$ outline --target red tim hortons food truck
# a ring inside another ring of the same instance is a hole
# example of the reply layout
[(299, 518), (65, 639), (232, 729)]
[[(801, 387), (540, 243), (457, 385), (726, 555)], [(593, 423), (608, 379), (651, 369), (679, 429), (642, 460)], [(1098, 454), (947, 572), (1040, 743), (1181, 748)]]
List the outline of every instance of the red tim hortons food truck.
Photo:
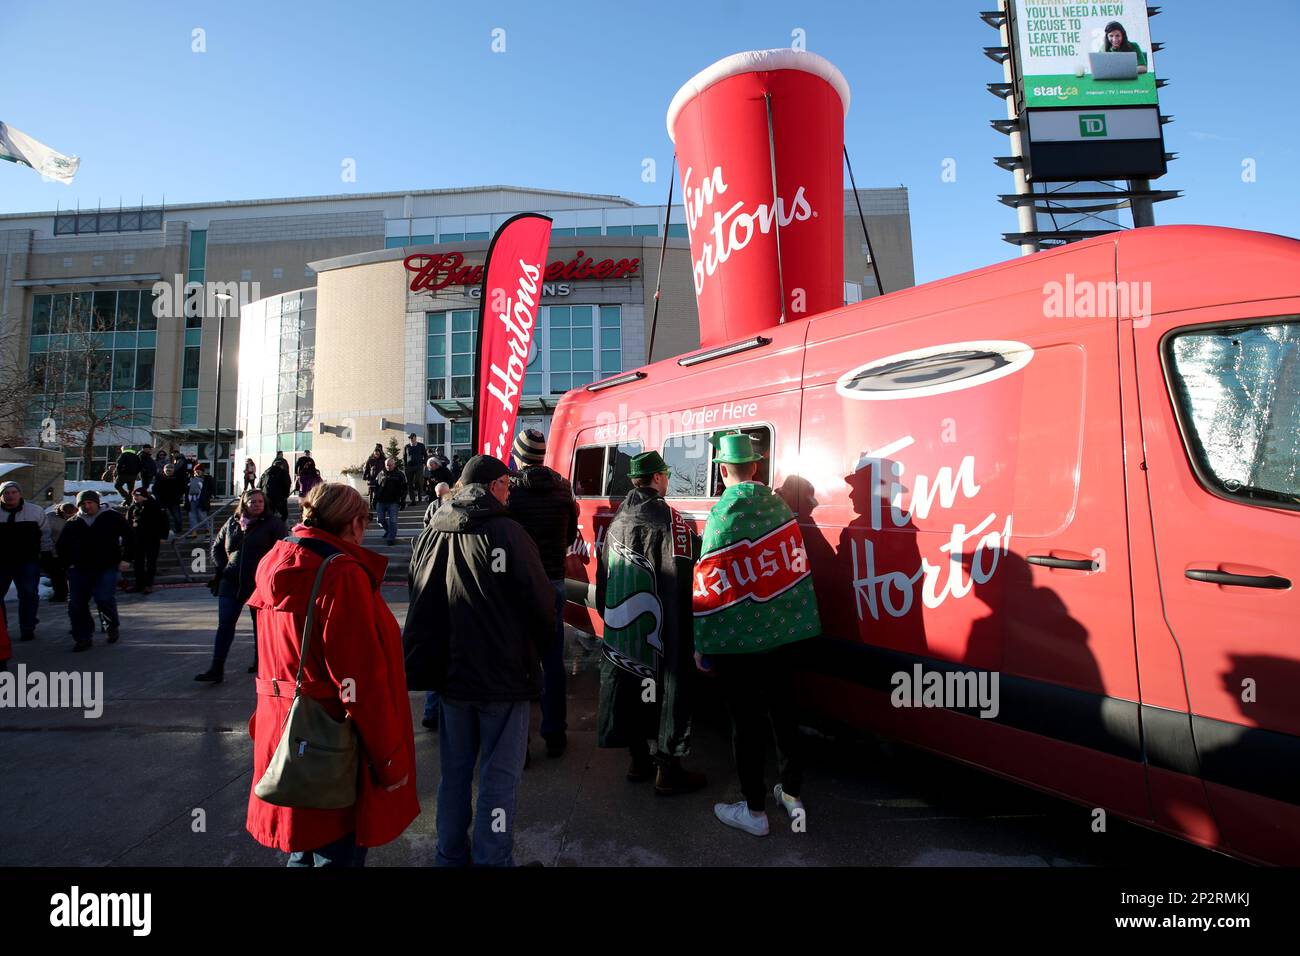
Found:
[[(800, 681), (804, 702), (829, 719), (884, 734), (1193, 842), (1256, 861), (1300, 865), (1300, 374), (1300, 242), (1280, 236), (1216, 227), (1168, 226), (1118, 232), (843, 307), (842, 275), (824, 264), (842, 262), (842, 140), (849, 88), (836, 68), (815, 54), (783, 50), (729, 56), (691, 80), (672, 103), (668, 121), (680, 162), (700, 319), (701, 349), (567, 393), (554, 413), (546, 463), (573, 481), (582, 523), (568, 560), (569, 623), (600, 634), (591, 592), (604, 529), (627, 489), (629, 457), (657, 449), (672, 468), (669, 503), (700, 530), (722, 487), (710, 453), (709, 436), (730, 429), (751, 434), (765, 454), (757, 477), (783, 495), (800, 525), (823, 625)], [(697, 593), (723, 600), (767, 600), (790, 559), (754, 543), (754, 559), (695, 583)], [(968, 686), (997, 677), (995, 706), (929, 706), (918, 685)]]

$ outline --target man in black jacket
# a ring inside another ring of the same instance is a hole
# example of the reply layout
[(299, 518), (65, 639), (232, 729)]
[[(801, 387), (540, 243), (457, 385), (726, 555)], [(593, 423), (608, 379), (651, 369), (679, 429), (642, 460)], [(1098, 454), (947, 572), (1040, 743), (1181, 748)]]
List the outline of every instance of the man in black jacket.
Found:
[(537, 545), (548, 578), (554, 591), (556, 614), (556, 635), (550, 649), (542, 658), (544, 680), (540, 733), (547, 745), (548, 756), (557, 757), (564, 752), (567, 742), (567, 721), (563, 618), (565, 602), (565, 557), (577, 534), (578, 506), (567, 480), (543, 464), (546, 448), (545, 435), (537, 429), (525, 429), (518, 434), (512, 448), (512, 457), (523, 468), (512, 478), (508, 505), (511, 513), (524, 527)]
[[(464, 467), (461, 490), (440, 510), (415, 542), (409, 574), (410, 602), (404, 634), (409, 688), (440, 692), (439, 750), (441, 777), (438, 792), (436, 865), (448, 866), (491, 865), (512, 866), (516, 794), (526, 755), (530, 701), (540, 694), (542, 683), (540, 660), (554, 636), (554, 595), (534, 542), (508, 512), (509, 471), (499, 459), (476, 455)], [(480, 765), (480, 788), (470, 849), (471, 789), (476, 760)]]
[(157, 564), (161, 541), (166, 538), (168, 531), (168, 519), (160, 504), (142, 485), (133, 492), (134, 499), (127, 511), (127, 519), (131, 528), (133, 541), (132, 552), (136, 587), (129, 589), (130, 593), (150, 594), (157, 571)]
[(68, 568), (69, 590), (68, 610), (74, 642), (74, 652), (91, 649), (94, 626), (89, 607), (92, 597), (107, 623), (107, 639), (110, 644), (119, 640), (119, 620), (115, 594), (123, 553), (132, 547), (132, 532), (126, 518), (114, 509), (101, 509), (98, 492), (84, 489), (77, 497), (79, 512), (67, 525), (60, 535), (57, 546), (59, 558)]
[(151, 446), (145, 446), (139, 454), (140, 480), (140, 488), (149, 489), (156, 480), (158, 473), (158, 466), (152, 454)]
[(157, 479), (154, 485), (153, 494), (158, 503), (170, 519), (172, 529), (178, 536), (183, 532), (182, 504), (186, 494), (187, 480), (183, 474), (178, 473), (177, 466), (169, 460), (163, 467), (163, 473)]
[(263, 491), (271, 511), (279, 515), (282, 520), (288, 521), (288, 508), (287, 504), (292, 484), (288, 464), (282, 457), (277, 457), (259, 478), (258, 488)]
[(405, 474), (411, 504), (417, 504), (422, 500), (421, 491), (424, 466), (427, 459), (427, 450), (425, 445), (419, 441), (416, 433), (409, 433), (408, 438), (408, 444), (403, 447), (403, 459)]
[(114, 487), (122, 499), (122, 506), (125, 510), (131, 501), (131, 491), (141, 467), (139, 456), (131, 447), (123, 446), (115, 467), (115, 480)]
[(407, 491), (407, 485), (404, 473), (398, 469), (396, 458), (388, 458), (385, 463), (385, 467), (376, 480), (375, 505), (379, 520), (385, 532), (385, 543), (391, 546), (395, 543), (398, 529), (398, 513), (404, 507)]
[[(689, 753), (692, 682), (695, 674), (693, 600), (693, 533), (682, 517), (663, 500), (669, 484), (669, 468), (658, 452), (650, 451), (631, 458), (629, 474), (634, 486), (624, 499), (606, 531), (597, 570), (596, 605), (604, 623), (598, 709), (598, 747), (628, 747), (633, 758), (627, 776), (632, 781), (648, 779), (657, 763), (655, 792), (667, 795), (695, 791), (707, 784), (703, 774), (682, 769), (679, 759)], [(647, 739), (655, 739), (658, 751), (652, 764)]]
[[(6, 481), (0, 487), (0, 607), (12, 583), (16, 587), (18, 600), (20, 641), (34, 640), (38, 621), (40, 566), (42, 554), (52, 549), (51, 534), (48, 518), (39, 506), (25, 500), (21, 488), (16, 482)], [(9, 620), (5, 609), (6, 625)]]

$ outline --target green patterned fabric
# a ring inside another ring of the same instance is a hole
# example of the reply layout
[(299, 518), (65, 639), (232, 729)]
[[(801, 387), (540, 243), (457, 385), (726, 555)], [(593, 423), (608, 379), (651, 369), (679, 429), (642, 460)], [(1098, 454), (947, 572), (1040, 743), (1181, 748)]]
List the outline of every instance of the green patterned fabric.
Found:
[(788, 505), (765, 485), (749, 482), (729, 487), (710, 511), (696, 568), (693, 595), (695, 645), (698, 652), (713, 654), (761, 652), (817, 635), (821, 629), (811, 573), (800, 529)]

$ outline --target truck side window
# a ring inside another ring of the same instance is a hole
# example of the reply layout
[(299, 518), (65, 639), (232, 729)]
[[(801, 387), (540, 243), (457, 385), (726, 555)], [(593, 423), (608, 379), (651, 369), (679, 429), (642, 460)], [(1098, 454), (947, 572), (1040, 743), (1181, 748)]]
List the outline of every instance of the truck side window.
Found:
[(615, 445), (581, 447), (575, 454), (572, 478), (573, 489), (576, 496), (595, 497), (606, 496), (620, 499), (631, 490), (631, 480), (629, 476), (631, 458), (642, 452), (641, 442), (628, 442)]
[(609, 453), (606, 463), (606, 481), (604, 493), (610, 497), (624, 497), (633, 487), (629, 475), (631, 458), (641, 453), (642, 448), (639, 442), (614, 445), (609, 447)]
[(1222, 496), (1264, 504), (1300, 507), (1300, 319), (1292, 317), (1263, 323), (1177, 332), (1165, 342), (1165, 363), (1186, 447), (1202, 485)]
[(709, 440), (712, 434), (742, 433), (751, 435), (758, 453), (764, 456), (755, 475), (755, 480), (769, 485), (772, 472), (770, 458), (772, 439), (771, 429), (767, 426), (754, 426), (715, 433), (704, 432), (673, 436), (664, 442), (662, 454), (671, 471), (667, 498), (716, 498), (722, 494), (723, 488), (719, 467), (711, 462), (715, 451)]
[(576, 452), (572, 477), (573, 490), (576, 496), (599, 496), (602, 492), (602, 485), (604, 470), (605, 448), (601, 446), (580, 448)]

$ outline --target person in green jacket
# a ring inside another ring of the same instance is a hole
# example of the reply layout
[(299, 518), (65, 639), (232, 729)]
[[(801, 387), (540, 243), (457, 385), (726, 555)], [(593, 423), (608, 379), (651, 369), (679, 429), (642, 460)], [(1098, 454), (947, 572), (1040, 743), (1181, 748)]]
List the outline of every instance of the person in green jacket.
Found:
[(776, 740), (780, 781), (773, 790), (778, 803), (793, 820), (802, 818), (802, 750), (793, 703), (792, 677), (803, 642), (821, 632), (811, 573), (798, 524), (788, 505), (768, 487), (753, 480), (760, 459), (748, 434), (720, 435), (714, 462), (719, 464), (725, 491), (708, 516), (696, 569), (693, 599), (697, 667), (715, 673), (732, 718), (734, 755), (744, 799), (734, 804), (717, 803), (714, 810), (720, 822), (760, 837), (770, 832), (765, 808), (764, 757), (769, 721)]

